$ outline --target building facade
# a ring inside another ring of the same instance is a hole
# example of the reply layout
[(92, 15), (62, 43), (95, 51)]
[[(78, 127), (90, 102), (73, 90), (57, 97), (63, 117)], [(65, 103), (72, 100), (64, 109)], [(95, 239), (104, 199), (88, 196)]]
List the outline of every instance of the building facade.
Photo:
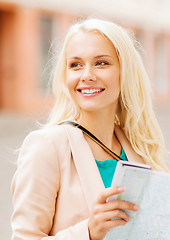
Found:
[[(143, 55), (144, 62), (150, 77), (153, 89), (154, 97), (155, 104), (165, 104), (170, 102), (170, 69), (169, 65), (170, 59), (170, 22), (168, 9), (169, 5), (168, 1), (157, 1), (157, 5), (154, 0), (144, 1), (137, 1), (131, 0), (127, 1), (121, 0), (117, 4), (116, 1), (106, 0), (104, 6), (102, 1), (80, 1), (74, 0), (52, 1), (54, 0), (44, 1), (34, 1), (30, 0), (28, 5), (25, 1), (13, 0), (9, 1), (1, 1), (0, 4), (0, 110), (10, 110), (31, 113), (45, 111), (49, 109), (53, 101), (51, 94), (47, 92), (48, 86), (48, 81), (50, 77), (50, 47), (53, 43), (61, 43), (68, 28), (75, 21), (81, 18), (94, 17), (98, 17), (111, 20), (127, 28), (134, 33), (136, 37), (140, 42), (144, 50)], [(154, 14), (152, 13), (154, 5)]]

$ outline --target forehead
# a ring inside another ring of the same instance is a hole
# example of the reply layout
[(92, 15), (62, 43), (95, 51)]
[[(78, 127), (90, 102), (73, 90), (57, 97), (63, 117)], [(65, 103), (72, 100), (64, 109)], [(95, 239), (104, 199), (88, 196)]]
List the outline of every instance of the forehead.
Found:
[(111, 41), (109, 40), (101, 34), (97, 32), (85, 32), (81, 31), (73, 35), (68, 43), (66, 51), (67, 57), (69, 57), (73, 55), (81, 55), (85, 56), (87, 54), (97, 54), (101, 55), (106, 54), (115, 55), (116, 53), (115, 49)]

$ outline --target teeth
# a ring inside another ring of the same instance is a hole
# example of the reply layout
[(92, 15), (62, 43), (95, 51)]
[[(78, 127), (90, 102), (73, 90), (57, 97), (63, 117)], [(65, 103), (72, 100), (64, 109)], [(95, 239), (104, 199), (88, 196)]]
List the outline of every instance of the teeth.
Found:
[(84, 93), (88, 94), (92, 93), (101, 92), (103, 90), (101, 89), (85, 89), (80, 91), (82, 92), (80, 93)]

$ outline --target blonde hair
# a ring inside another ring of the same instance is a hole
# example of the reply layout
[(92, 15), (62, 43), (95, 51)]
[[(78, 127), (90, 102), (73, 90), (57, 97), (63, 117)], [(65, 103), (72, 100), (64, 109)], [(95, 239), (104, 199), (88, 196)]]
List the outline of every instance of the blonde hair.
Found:
[(79, 116), (80, 112), (78, 106), (75, 105), (69, 94), (66, 84), (66, 48), (72, 36), (80, 31), (89, 32), (98, 32), (112, 42), (117, 52), (120, 64), (120, 73), (121, 91), (119, 101), (119, 105), (116, 117), (116, 123), (121, 127), (136, 153), (142, 157), (145, 163), (151, 165), (155, 170), (168, 171), (162, 160), (166, 155), (166, 151), (164, 147), (164, 142), (160, 127), (155, 117), (153, 110), (151, 98), (151, 90), (149, 78), (144, 67), (142, 59), (135, 47), (135, 40), (131, 38), (129, 34), (121, 27), (111, 22), (95, 19), (90, 19), (73, 25), (70, 29), (66, 37), (58, 59), (58, 63), (55, 69), (53, 84), (53, 92), (56, 99), (55, 104), (52, 110), (47, 126), (54, 126), (59, 122), (66, 119), (73, 120)]

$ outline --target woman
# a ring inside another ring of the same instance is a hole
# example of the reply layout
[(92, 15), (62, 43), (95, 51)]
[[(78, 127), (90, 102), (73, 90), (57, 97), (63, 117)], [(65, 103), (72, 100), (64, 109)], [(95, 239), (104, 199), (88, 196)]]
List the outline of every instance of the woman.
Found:
[(108, 197), (125, 191), (123, 186), (111, 187), (111, 183), (117, 162), (113, 157), (79, 129), (66, 124), (58, 125), (58, 123), (64, 120), (74, 121), (89, 130), (109, 148), (124, 160), (150, 164), (154, 170), (166, 171), (166, 167), (162, 161), (164, 151), (163, 140), (161, 132), (152, 109), (149, 81), (140, 56), (134, 46), (134, 42), (122, 28), (110, 22), (91, 19), (72, 26), (67, 35), (56, 66), (53, 84), (53, 89), (56, 100), (46, 128), (31, 133), (24, 141), (18, 161), (18, 168), (13, 179), (12, 184), (14, 211), (12, 218), (13, 240), (39, 239), (44, 240), (78, 239), (103, 240), (110, 228), (126, 224), (130, 220), (125, 210), (137, 211), (139, 207), (132, 203), (119, 200), (108, 202)]

